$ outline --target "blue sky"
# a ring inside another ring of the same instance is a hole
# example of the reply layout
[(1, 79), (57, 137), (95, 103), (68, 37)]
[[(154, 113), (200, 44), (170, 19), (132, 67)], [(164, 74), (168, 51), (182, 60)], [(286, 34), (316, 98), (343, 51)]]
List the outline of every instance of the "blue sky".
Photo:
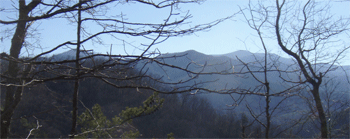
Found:
[[(206, 54), (224, 54), (240, 50), (248, 50), (252, 52), (263, 52), (255, 32), (253, 32), (243, 20), (242, 16), (238, 15), (237, 16), (218, 25), (206, 31), (196, 33), (192, 35), (171, 38), (160, 44), (153, 46), (151, 50), (158, 49), (163, 53), (169, 53), (180, 52), (188, 50), (194, 50)], [(33, 25), (37, 30), (36, 39), (28, 40), (31, 42), (37, 47), (39, 46), (44, 49), (28, 49), (30, 54), (36, 54), (49, 49), (59, 44), (69, 40), (73, 41), (76, 40), (76, 34), (74, 24), (68, 22), (64, 19), (53, 19), (34, 23)], [(229, 16), (239, 11), (238, 6), (245, 7), (249, 1), (237, 0), (208, 0), (201, 4), (184, 4), (180, 5), (181, 11), (177, 11), (184, 13), (188, 11), (194, 17), (190, 20), (192, 26), (197, 24), (206, 23)], [(117, 5), (113, 10), (113, 14), (119, 15), (123, 13), (127, 21), (150, 22), (156, 22), (166, 18), (169, 9), (156, 10), (152, 7), (139, 4), (128, 3), (126, 4)], [(112, 37), (104, 36), (105, 41), (103, 45), (88, 43), (84, 44), (85, 49), (94, 49), (94, 52), (105, 53), (110, 50), (111, 43), (113, 45), (113, 54), (123, 54), (124, 52), (123, 42), (119, 40), (110, 41)], [(335, 1), (330, 3), (332, 6), (331, 12), (336, 16), (340, 15), (349, 17), (350, 13), (350, 2), (339, 1)], [(141, 43), (149, 43), (149, 41), (145, 41), (144, 39), (120, 36), (120, 38), (128, 39), (128, 42), (133, 45), (139, 47)], [(286, 56), (278, 48), (274, 40), (272, 40), (267, 42), (270, 52)], [(10, 38), (4, 39), (0, 46), (0, 51), (9, 52)], [(130, 54), (138, 54), (140, 51), (133, 47), (127, 45), (126, 51)], [(0, 4), (2, 8), (9, 8), (12, 2), (9, 0), (1, 0)], [(3, 19), (9, 17), (16, 18), (16, 14), (7, 12), (8, 13), (1, 13), (0, 18)], [(1, 25), (1, 37), (3, 37), (5, 28), (12, 27)], [(97, 29), (85, 23), (88, 31), (93, 31)], [(350, 65), (350, 58), (345, 58), (342, 64)], [(27, 55), (27, 49), (22, 52), (23, 57)], [(66, 51), (69, 49), (61, 49), (55, 53)], [(343, 36), (344, 38), (349, 40), (349, 36)]]

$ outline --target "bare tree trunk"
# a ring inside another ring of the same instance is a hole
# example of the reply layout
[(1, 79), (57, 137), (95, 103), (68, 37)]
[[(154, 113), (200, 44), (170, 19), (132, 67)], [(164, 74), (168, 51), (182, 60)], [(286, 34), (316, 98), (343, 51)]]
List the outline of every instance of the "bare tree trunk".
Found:
[[(22, 91), (21, 87), (9, 86), (7, 87), (6, 88), (6, 95), (5, 100), (4, 109), (1, 113), (1, 138), (7, 138), (10, 131), (11, 119), (12, 116), (15, 110), (21, 99), (22, 95)], [(17, 24), (15, 33), (12, 38), (11, 43), (10, 56), (14, 59), (18, 59), (25, 38), (27, 21), (19, 21)], [(8, 70), (7, 70), (10, 77), (13, 77), (9, 79), (8, 78), (8, 83), (13, 84), (17, 83), (19, 81), (16, 81), (17, 74), (19, 70), (18, 65), (18, 63), (10, 59), (9, 63)], [(19, 1), (19, 20), (24, 20), (28, 18), (28, 13), (26, 9), (25, 2), (26, 1)]]
[[(296, 60), (301, 71), (303, 75), (306, 79), (308, 83), (309, 83), (313, 86), (313, 90), (311, 92), (315, 101), (320, 121), (321, 125), (321, 137), (323, 138), (327, 138), (328, 131), (327, 127), (327, 123), (319, 94), (319, 88), (322, 82), (323, 75), (320, 73), (318, 76), (315, 72), (315, 69), (311, 66), (310, 62), (304, 55), (305, 50), (303, 50), (302, 45), (302, 40), (301, 35), (304, 31), (306, 29), (307, 19), (305, 8), (309, 3), (310, 5), (310, 0), (305, 4), (303, 9), (304, 17), (304, 21), (303, 26), (298, 35), (298, 40), (297, 44), (299, 48), (299, 55), (295, 52), (293, 52), (286, 47), (283, 43), (281, 37), (282, 39), (280, 32), (280, 25), (279, 25), (281, 14), (281, 10), (285, 3), (285, 0), (283, 1), (281, 5), (280, 5), (278, 0), (276, 0), (277, 11), (277, 15), (275, 29), (278, 43), (281, 49), (286, 53), (291, 56)], [(311, 73), (312, 74), (308, 73), (307, 68), (308, 68)], [(304, 65), (303, 60), (307, 65), (307, 66)]]
[(270, 107), (270, 88), (269, 83), (267, 77), (268, 77), (267, 74), (267, 59), (268, 61), (267, 54), (268, 54), (267, 49), (264, 42), (260, 32), (258, 32), (260, 37), (260, 39), (264, 49), (264, 79), (265, 80), (264, 84), (266, 88), (266, 92), (265, 94), (266, 100), (265, 98), (266, 106), (265, 110), (266, 116), (266, 129), (265, 138), (269, 138), (269, 134), (271, 121), (271, 116), (269, 111)]
[(322, 104), (319, 93), (319, 84), (314, 84), (313, 87), (314, 87), (312, 91), (312, 92), (315, 102), (318, 113), (319, 119), (320, 119), (321, 127), (321, 137), (323, 138), (327, 138), (328, 131), (327, 126), (327, 121), (326, 119), (324, 110)]
[[(74, 136), (76, 133), (77, 122), (78, 104), (78, 99), (79, 87), (79, 83), (80, 65), (79, 61), (80, 53), (80, 44), (81, 46), (80, 40), (81, 34), (80, 36), (81, 22), (81, 5), (79, 5), (78, 16), (77, 34), (77, 40), (76, 57), (75, 64), (76, 72), (76, 76), (74, 88), (73, 101), (72, 100), (73, 105), (72, 122), (72, 126), (70, 138), (74, 138)], [(79, 0), (79, 4), (81, 1), (82, 0)]]
[[(269, 89), (270, 89), (269, 84), (267, 81), (265, 84), (267, 90), (266, 91), (266, 106), (265, 110), (266, 114), (266, 127), (265, 138), (269, 138), (269, 135), (271, 120), (270, 121), (271, 117), (269, 110), (270, 106), (270, 102)], [(264, 68), (266, 69), (266, 65)], [(265, 78), (266, 80), (266, 75)]]

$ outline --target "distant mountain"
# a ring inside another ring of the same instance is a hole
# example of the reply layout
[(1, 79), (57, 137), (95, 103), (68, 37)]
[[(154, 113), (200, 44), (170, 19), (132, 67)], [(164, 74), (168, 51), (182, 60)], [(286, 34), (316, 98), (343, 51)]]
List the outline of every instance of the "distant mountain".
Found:
[[(257, 71), (262, 71), (261, 63), (264, 61), (264, 53), (250, 53), (252, 52), (242, 50), (222, 55), (207, 55), (193, 50), (189, 50), (184, 52), (163, 54), (155, 59), (170, 65), (173, 65), (196, 72), (247, 72), (247, 68), (237, 59), (237, 57), (245, 63), (250, 63), (250, 70)], [(219, 90), (225, 88), (238, 88), (252, 89), (260, 84), (250, 74), (242, 75), (222, 75), (214, 74), (212, 75), (202, 75), (188, 82), (172, 86), (175, 87), (189, 87), (196, 83), (203, 83), (199, 86), (213, 90)], [(135, 68), (154, 76), (160, 77), (167, 82), (175, 82), (184, 81), (193, 78), (195, 75), (189, 73), (178, 69), (169, 67), (147, 60), (142, 60), (136, 64)], [(272, 92), (279, 92), (291, 86), (291, 84), (283, 81), (280, 77), (281, 76), (287, 79), (292, 79), (297, 80), (299, 78), (296, 73), (288, 73), (290, 74), (275, 72), (269, 72), (268, 77)], [(350, 91), (348, 80), (350, 78), (346, 76), (345, 72), (350, 73), (350, 66), (336, 67), (336, 65), (334, 71), (330, 72), (325, 79), (326, 80), (333, 78), (338, 85), (339, 92)], [(207, 98), (216, 108), (222, 109), (229, 108), (225, 106), (233, 104), (232, 96), (212, 93), (213, 94), (201, 94), (200, 96)], [(278, 66), (278, 68), (282, 70), (287, 69), (289, 70), (298, 69), (296, 65), (292, 66), (295, 62), (291, 59), (281, 57), (275, 54), (269, 53), (268, 55), (270, 66), (274, 60), (275, 61), (274, 66)], [(75, 49), (53, 56), (52, 59), (68, 59), (75, 58), (76, 49)], [(253, 96), (248, 99), (251, 102), (257, 102), (260, 98)], [(92, 51), (85, 51), (81, 53), (82, 57), (92, 53)], [(255, 74), (258, 79), (263, 79), (263, 73)], [(326, 70), (320, 66), (319, 71)], [(238, 109), (246, 109), (243, 107), (238, 107)], [(200, 66), (203, 66), (206, 65), (204, 69)], [(234, 66), (234, 70), (232, 70), (232, 66)]]
[[(232, 59), (238, 60), (239, 59), (246, 63), (250, 62), (254, 62), (258, 60), (262, 60), (264, 59), (265, 53), (252, 53), (246, 50), (239, 50), (234, 52), (221, 55), (216, 55), (219, 56), (226, 56)], [(280, 56), (276, 54), (270, 53), (268, 53), (268, 58), (271, 60), (277, 60), (281, 62), (282, 63), (288, 64), (292, 64), (295, 62), (291, 59), (285, 58)]]
[[(69, 50), (65, 52), (55, 55), (54, 55), (50, 58), (54, 61), (63, 60), (68, 60), (75, 59), (76, 55), (76, 49), (73, 49)], [(80, 54), (78, 55), (81, 57), (85, 57), (89, 55), (93, 54), (93, 50), (81, 50)]]
[[(202, 72), (233, 72), (232, 70), (226, 71), (234, 66), (234, 72), (246, 72), (247, 70), (237, 58), (246, 63), (252, 62), (249, 68), (254, 71), (262, 70), (261, 64), (264, 60), (264, 53), (250, 53), (252, 52), (242, 50), (222, 55), (206, 55), (193, 50), (183, 52), (163, 54), (158, 59), (168, 64), (177, 66), (191, 70), (192, 71), (199, 72), (203, 69), (195, 64), (204, 65), (208, 65)], [(254, 79), (251, 75), (247, 74), (243, 76), (241, 75), (220, 75), (214, 74), (212, 75), (203, 75), (187, 83), (178, 85), (179, 86), (190, 86), (195, 83), (206, 82), (217, 80), (218, 81), (202, 84), (202, 87), (214, 90), (217, 90), (225, 88), (236, 88), (238, 87), (252, 90), (260, 83)], [(191, 78), (191, 74), (177, 69), (167, 67), (154, 63), (148, 63), (147, 61), (139, 62), (139, 67), (143, 66), (145, 63), (148, 64), (144, 67), (144, 71), (148, 70), (150, 73), (159, 77), (163, 77), (163, 80), (170, 82), (183, 81)], [(299, 80), (298, 73), (290, 73), (268, 72), (268, 79), (270, 83), (271, 91), (274, 93), (284, 90), (293, 85), (284, 81), (279, 77), (281, 76), (287, 79)], [(329, 73), (325, 79), (326, 80), (333, 78), (338, 85), (338, 91), (343, 93), (350, 90), (345, 73), (350, 71), (350, 66), (345, 66), (342, 68), (334, 66), (335, 70)], [(291, 59), (281, 57), (275, 54), (269, 53), (268, 56), (268, 61), (272, 66), (272, 63), (280, 69), (282, 70), (286, 69), (290, 70), (294, 70), (298, 69), (297, 65), (292, 65), (296, 63)], [(227, 109), (226, 105), (230, 105), (233, 103), (232, 96), (212, 93), (213, 94), (201, 94), (200, 96), (206, 97), (216, 108), (223, 109)], [(258, 102), (260, 97), (252, 96), (247, 96), (249, 102)], [(255, 74), (257, 78), (262, 80), (264, 76), (263, 73)], [(326, 70), (327, 69), (319, 67), (317, 72)], [(272, 102), (272, 105), (277, 105), (277, 100)], [(242, 110), (247, 108), (241, 107), (236, 108)], [(288, 103), (294, 104), (295, 102), (289, 101)], [(259, 103), (256, 103), (255, 107), (258, 107)]]
[(241, 59), (242, 58), (246, 57), (250, 57), (254, 55), (254, 54), (248, 51), (244, 50), (239, 50), (237, 51), (225, 54), (221, 55), (224, 56), (226, 56), (233, 59), (237, 59), (237, 57)]

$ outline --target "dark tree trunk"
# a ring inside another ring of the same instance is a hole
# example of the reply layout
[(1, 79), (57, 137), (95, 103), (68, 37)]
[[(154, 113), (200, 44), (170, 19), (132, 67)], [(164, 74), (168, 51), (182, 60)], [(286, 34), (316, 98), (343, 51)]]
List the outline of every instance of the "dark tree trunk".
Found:
[[(74, 138), (74, 136), (76, 133), (77, 122), (78, 110), (78, 99), (79, 87), (79, 83), (80, 65), (79, 59), (80, 55), (80, 38), (81, 20), (81, 5), (79, 5), (78, 15), (77, 32), (77, 41), (76, 58), (75, 62), (76, 72), (76, 76), (74, 88), (73, 98), (72, 105), (73, 109), (72, 118), (72, 126), (70, 138)], [(81, 3), (81, 0), (79, 0), (79, 3)]]
[[(7, 138), (10, 131), (11, 119), (12, 116), (15, 110), (21, 99), (22, 95), (22, 91), (21, 87), (9, 86), (7, 88), (6, 86), (4, 110), (2, 111), (1, 112), (1, 138)], [(15, 33), (12, 38), (11, 43), (10, 56), (13, 58), (18, 59), (19, 57), (20, 52), (24, 42), (26, 32), (26, 28), (27, 22), (25, 21), (19, 21), (17, 24)], [(8, 71), (8, 75), (13, 78), (12, 79), (8, 79), (8, 83), (13, 84), (18, 84), (19, 80), (13, 79), (16, 78), (19, 70), (18, 65), (18, 63), (13, 61), (9, 61)], [(24, 1), (20, 1), (19, 4), (20, 9), (19, 10), (19, 20), (24, 20), (28, 18), (28, 13), (26, 10)]]
[(312, 92), (315, 102), (318, 113), (319, 119), (320, 119), (321, 127), (321, 137), (323, 138), (327, 138), (328, 131), (327, 126), (327, 122), (324, 111), (320, 97), (319, 92), (319, 84), (315, 84), (313, 89)]
[[(27, 6), (25, 0), (19, 0), (19, 16), (15, 32), (11, 41), (11, 45), (10, 52), (11, 59), (18, 59), (24, 42), (27, 30), (27, 25), (28, 13), (34, 9), (41, 1), (42, 0), (35, 0), (31, 1)], [(4, 109), (5, 110), (1, 111), (1, 138), (7, 138), (10, 131), (11, 119), (13, 114), (15, 110), (22, 98), (22, 95), (23, 87), (8, 86), (7, 88), (6, 86), (5, 99)], [(24, 80), (22, 81), (18, 76), (18, 70), (19, 72), (18, 64), (17, 62), (10, 60), (9, 65), (7, 70), (9, 77), (13, 77), (7, 80), (8, 85), (9, 84), (21, 84), (25, 82)], [(24, 76), (26, 75), (21, 75)]]
[[(303, 27), (299, 33), (298, 38), (299, 56), (298, 54), (293, 52), (284, 45), (280, 32), (280, 27), (279, 23), (282, 12), (281, 13), (282, 8), (285, 3), (285, 1), (283, 1), (281, 5), (280, 5), (278, 0), (276, 0), (277, 10), (277, 15), (275, 29), (276, 34), (278, 43), (281, 49), (286, 53), (294, 58), (297, 62), (300, 69), (307, 81), (309, 83), (313, 86), (313, 90), (311, 91), (313, 95), (318, 113), (321, 125), (321, 137), (323, 138), (327, 138), (328, 131), (327, 126), (327, 122), (320, 97), (319, 92), (319, 88), (322, 82), (322, 78), (323, 78), (322, 74), (316, 75), (315, 71), (316, 70), (312, 68), (310, 61), (304, 56), (302, 45), (303, 39), (301, 39), (301, 35), (306, 28), (306, 23), (307, 18), (304, 14), (305, 21)], [(306, 2), (308, 3), (304, 6), (304, 13), (305, 7), (307, 5), (308, 5), (310, 1)], [(312, 74), (308, 73), (307, 68), (308, 68), (311, 73)], [(306, 66), (304, 65), (304, 61), (308, 65)]]

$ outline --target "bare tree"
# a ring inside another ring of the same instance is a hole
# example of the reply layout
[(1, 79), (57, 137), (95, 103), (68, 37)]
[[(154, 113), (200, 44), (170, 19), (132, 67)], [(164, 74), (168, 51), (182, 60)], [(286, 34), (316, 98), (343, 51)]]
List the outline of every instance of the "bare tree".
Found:
[(276, 0), (275, 4), (272, 9), (270, 4), (269, 8), (260, 3), (257, 8), (249, 10), (256, 12), (256, 16), (249, 19), (250, 23), (262, 21), (261, 19), (267, 19), (265, 24), (258, 28), (264, 29), (258, 35), (264, 38), (272, 38), (277, 40), (277, 44), (281, 50), (295, 60), (296, 66), (290, 68), (299, 71), (300, 79), (281, 77), (285, 82), (296, 84), (305, 85), (310, 93), (312, 94), (313, 102), (317, 111), (317, 116), (319, 120), (321, 129), (321, 138), (328, 138), (329, 130), (327, 124), (326, 114), (324, 110), (324, 104), (321, 99), (321, 92), (320, 88), (322, 85), (324, 77), (329, 73), (335, 70), (339, 66), (336, 66), (344, 56), (345, 52), (350, 48), (349, 43), (344, 40), (342, 40), (336, 38), (349, 31), (349, 18), (342, 18), (336, 19), (329, 14), (329, 5), (323, 6), (315, 1), (310, 0), (305, 2), (288, 2), (285, 0), (280, 1)]
[[(169, 85), (186, 83), (202, 74), (216, 74), (212, 73), (195, 72), (188, 69), (168, 64), (162, 60), (168, 57), (156, 57), (161, 52), (151, 51), (151, 47), (164, 41), (171, 37), (191, 34), (198, 31), (206, 30), (233, 16), (224, 18), (205, 24), (190, 26), (186, 21), (192, 18), (190, 14), (181, 15), (175, 12), (179, 5), (185, 3), (197, 3), (201, 1), (197, 0), (178, 0), (180, 1), (167, 0), (156, 2), (145, 0), (107, 0), (93, 1), (81, 0), (77, 2), (58, 0), (49, 3), (39, 0), (34, 0), (27, 2), (23, 0), (19, 0), (17, 9), (18, 15), (18, 19), (13, 19), (0, 20), (1, 25), (16, 25), (16, 29), (12, 36), (11, 46), (9, 54), (5, 53), (1, 53), (1, 60), (8, 62), (8, 69), (1, 72), (1, 85), (6, 87), (4, 107), (1, 111), (1, 138), (5, 138), (9, 136), (11, 121), (12, 116), (16, 108), (21, 101), (24, 88), (36, 84), (57, 80), (71, 80), (75, 82), (75, 86), (73, 92), (73, 102), (72, 128), (70, 137), (74, 137), (76, 133), (76, 122), (78, 105), (78, 100), (79, 80), (92, 77), (103, 81), (117, 88), (135, 88), (137, 92), (143, 89), (147, 89), (163, 93), (179, 93), (197, 90), (212, 92), (219, 92), (215, 90), (210, 90), (202, 87), (198, 87), (198, 83), (190, 86), (179, 88), (175, 88), (168, 90), (161, 90), (148, 85), (146, 86), (140, 85), (126, 84), (137, 79), (147, 78), (156, 82)], [(23, 58), (19, 55), (23, 50), (27, 35), (32, 24), (37, 21), (44, 21), (57, 18), (62, 18), (67, 19), (77, 24), (77, 42), (67, 41), (55, 46), (50, 46), (50, 49), (32, 57)], [(161, 9), (161, 8), (168, 9), (169, 13), (167, 17), (160, 23), (147, 23), (129, 22), (124, 20), (123, 16), (119, 17), (97, 16), (96, 12), (113, 4), (129, 3), (134, 2), (152, 6)], [(142, 44), (138, 49), (142, 50), (142, 53), (138, 55), (113, 55), (111, 52), (106, 54), (86, 53), (83, 44), (92, 41), (99, 44), (103, 43), (102, 35), (110, 35), (116, 39), (128, 43), (128, 42), (115, 36), (119, 34), (131, 37), (142, 37), (151, 41), (147, 44)], [(155, 63), (159, 65), (173, 68), (187, 72), (193, 75), (191, 78), (185, 81), (165, 82), (160, 78), (156, 78), (147, 74), (147, 69), (143, 68), (150, 63)], [(74, 59), (45, 59), (44, 56), (64, 47), (70, 48), (76, 46), (76, 55)], [(126, 76), (120, 76), (119, 72), (133, 68), (140, 61), (146, 61), (138, 74), (130, 77)], [(93, 22), (101, 29), (96, 32), (88, 32), (83, 27), (84, 22)], [(85, 66), (84, 61), (90, 61), (94, 63), (93, 66)], [(115, 83), (119, 81), (123, 81), (127, 83), (121, 85)], [(104, 57), (105, 59), (98, 63), (99, 57)], [(83, 12), (88, 17), (82, 17)], [(200, 67), (205, 68), (206, 64)]]
[[(327, 138), (328, 134), (327, 122), (323, 106), (321, 101), (320, 94), (320, 85), (322, 84), (322, 80), (328, 72), (332, 71), (332, 69), (344, 52), (350, 48), (350, 46), (339, 47), (341, 48), (328, 58), (324, 51), (325, 45), (329, 47), (335, 47), (333, 46), (329, 46), (328, 43), (335, 37), (339, 36), (339, 35), (348, 31), (348, 25), (349, 20), (340, 19), (336, 21), (328, 16), (320, 17), (320, 20), (315, 20), (311, 19), (311, 17), (322, 14), (326, 12), (324, 8), (318, 9), (314, 9), (317, 3), (313, 1), (309, 1), (303, 6), (302, 13), (302, 25), (297, 28), (293, 29), (289, 37), (295, 37), (296, 39), (292, 46), (288, 46), (288, 38), (282, 38), (282, 29), (283, 25), (280, 22), (282, 11), (285, 1), (280, 4), (276, 1), (277, 10), (277, 14), (276, 18), (275, 27), (278, 44), (282, 50), (286, 53), (291, 56), (296, 60), (304, 78), (307, 83), (311, 84), (312, 88), (311, 92), (313, 96), (318, 113), (321, 125), (321, 138)], [(324, 70), (323, 70), (317, 66), (325, 66)], [(327, 60), (327, 64), (323, 63), (323, 59)], [(312, 28), (313, 24), (317, 25)]]
[[(321, 87), (320, 86), (321, 93), (320, 91), (321, 99), (324, 104), (326, 118), (327, 120), (328, 136), (330, 138), (336, 138), (349, 137), (349, 135), (346, 129), (349, 125), (345, 124), (349, 115), (347, 114), (349, 109), (349, 102), (348, 97), (349, 99), (348, 91), (343, 89), (340, 82), (335, 80), (338, 77), (326, 77)], [(315, 125), (317, 128), (317, 121), (315, 116), (317, 116), (315, 114), (317, 110), (314, 104), (312, 103), (307, 103), (308, 107), (311, 112), (309, 115), (310, 119), (310, 124)], [(312, 102), (312, 97), (309, 95), (305, 95), (301, 97), (307, 102)]]
[[(251, 56), (254, 57), (255, 61), (249, 62), (245, 62), (238, 57), (236, 58), (242, 63), (243, 67), (240, 71), (246, 71), (241, 74), (245, 74), (250, 77), (259, 84), (255, 86), (250, 86), (250, 89), (246, 95), (245, 99), (252, 98), (256, 96), (263, 99), (263, 101), (256, 102), (256, 99), (253, 99), (255, 104), (259, 104), (258, 108), (252, 108), (257, 106), (252, 106), (247, 100), (245, 105), (253, 119), (252, 123), (255, 121), (264, 128), (265, 138), (276, 137), (285, 131), (291, 128), (296, 125), (301, 119), (301, 118), (295, 122), (290, 121), (291, 123), (290, 125), (284, 124), (273, 128), (272, 125), (273, 123), (277, 123), (279, 114), (281, 114), (281, 109), (288, 109), (284, 103), (288, 99), (294, 96), (296, 91), (300, 89), (299, 86), (285, 86), (286, 89), (281, 90), (277, 90), (277, 88), (271, 87), (271, 84), (276, 84), (276, 80), (271, 83), (272, 78), (271, 75), (276, 75), (276, 73), (284, 74), (288, 72), (279, 68), (280, 62), (278, 57), (274, 57), (268, 52), (268, 48), (262, 35), (262, 27), (266, 24), (268, 20), (267, 16), (262, 17), (257, 20), (252, 20), (248, 19), (249, 17), (253, 18), (257, 18), (253, 6), (250, 2), (247, 9), (249, 13), (245, 15), (244, 10), (241, 10), (245, 18), (248, 25), (257, 33), (260, 40), (261, 45), (264, 51), (263, 56), (261, 57), (254, 55)], [(267, 7), (264, 8), (265, 12), (263, 14), (267, 14)], [(278, 128), (281, 130), (279, 131), (275, 130)], [(255, 134), (261, 134), (260, 132)], [(263, 105), (265, 107), (260, 107)]]
[[(288, 122), (284, 122), (289, 118), (278, 118), (283, 114), (288, 113), (284, 110), (292, 109), (284, 103), (288, 100), (297, 96), (298, 91), (303, 88), (299, 84), (293, 85), (287, 84), (282, 80), (276, 80), (279, 74), (284, 76), (297, 72), (289, 70), (285, 64), (280, 62), (280, 58), (269, 52), (270, 47), (268, 47), (267, 38), (265, 37), (263, 32), (270, 19), (269, 13), (272, 7), (270, 6), (264, 6), (260, 1), (255, 5), (250, 2), (249, 3), (246, 9), (241, 9), (242, 14), (244, 17), (245, 21), (249, 26), (257, 35), (260, 45), (263, 50), (263, 54), (258, 56), (254, 54), (250, 55), (254, 60), (248, 62), (236, 56), (236, 58), (241, 64), (234, 67), (238, 67), (236, 74), (240, 74), (245, 78), (251, 79), (248, 86), (240, 86), (238, 92), (231, 92), (241, 94), (238, 99), (231, 96), (235, 101), (240, 103), (244, 102), (249, 114), (254, 119), (251, 123), (246, 125), (242, 125), (242, 137), (247, 137), (244, 130), (247, 126), (251, 126), (255, 121), (264, 128), (265, 138), (277, 137), (299, 124), (305, 117), (291, 118)], [(283, 124), (274, 124), (279, 122), (284, 120)], [(256, 10), (256, 6), (260, 6), (258, 11)], [(276, 83), (280, 86), (284, 87), (276, 87)], [(250, 102), (246, 100), (254, 100)], [(262, 133), (257, 133), (255, 134), (259, 135)], [(243, 93), (239, 91), (244, 90)]]

